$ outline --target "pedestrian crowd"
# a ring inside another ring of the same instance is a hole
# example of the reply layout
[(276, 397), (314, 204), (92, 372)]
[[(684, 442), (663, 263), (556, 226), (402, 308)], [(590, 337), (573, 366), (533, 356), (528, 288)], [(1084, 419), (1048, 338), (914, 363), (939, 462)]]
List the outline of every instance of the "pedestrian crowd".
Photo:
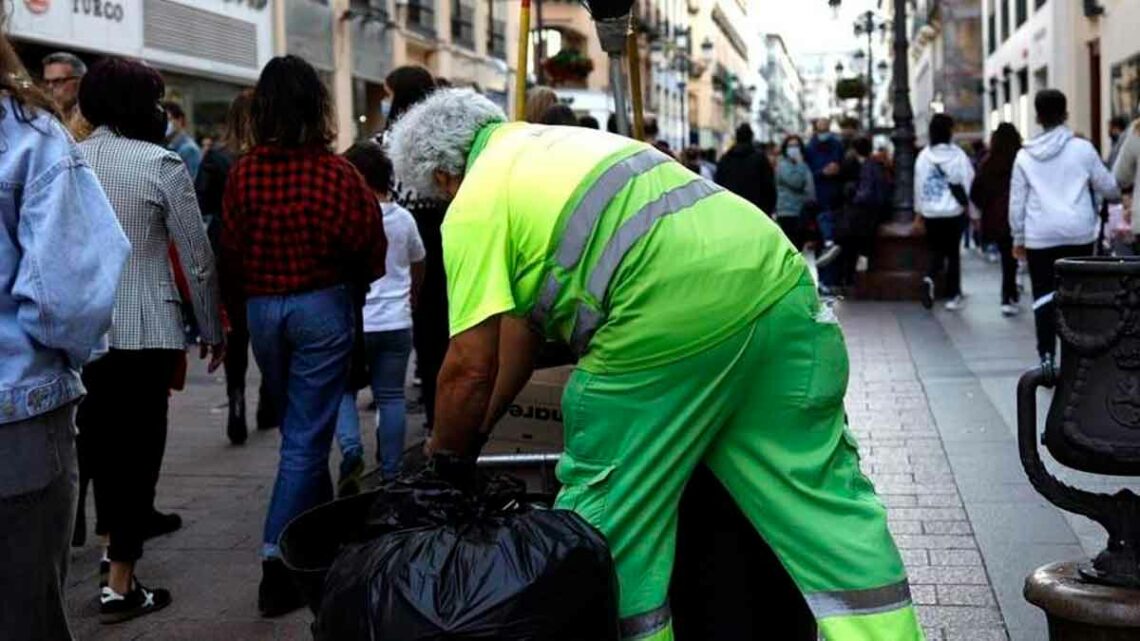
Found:
[[(155, 507), (166, 443), (170, 394), (187, 380), (187, 346), (198, 344), (211, 372), (224, 367), (229, 408), (225, 432), (235, 447), (246, 442), (245, 383), (250, 347), (262, 376), (256, 426), (281, 429), (280, 461), (265, 521), (258, 606), (265, 617), (288, 613), (304, 603), (282, 562), (277, 542), (287, 522), (314, 506), (358, 491), (366, 466), (355, 392), (369, 386), (376, 406), (377, 474), (386, 480), (397, 476), (405, 443), (407, 369), (414, 342), (430, 429), (435, 379), (449, 339), (439, 229), (446, 206), (397, 184), (382, 139), (360, 141), (342, 156), (330, 151), (336, 135), (330, 96), (312, 65), (294, 56), (275, 58), (264, 68), (255, 88), (239, 93), (230, 106), (224, 135), (203, 145), (192, 137), (185, 108), (167, 97), (163, 76), (145, 63), (108, 56), (89, 65), (69, 53), (45, 58), (42, 84), (32, 81), (8, 41), (0, 37), (0, 178), (5, 187), (0, 216), (7, 230), (0, 251), (7, 287), (0, 297), (0, 331), (6, 356), (0, 364), (0, 549), (7, 567), (0, 575), (0, 619), (7, 639), (70, 639), (63, 590), (71, 545), (84, 545), (89, 531), (84, 505), (89, 488), (94, 497), (93, 529), (103, 550), (97, 593), (101, 621), (113, 624), (157, 611), (173, 602), (169, 591), (142, 583), (144, 541), (180, 529), (182, 519)], [(387, 125), (435, 90), (438, 81), (422, 68), (407, 66), (388, 76)], [(328, 469), (334, 438), (343, 458), (336, 487)]]

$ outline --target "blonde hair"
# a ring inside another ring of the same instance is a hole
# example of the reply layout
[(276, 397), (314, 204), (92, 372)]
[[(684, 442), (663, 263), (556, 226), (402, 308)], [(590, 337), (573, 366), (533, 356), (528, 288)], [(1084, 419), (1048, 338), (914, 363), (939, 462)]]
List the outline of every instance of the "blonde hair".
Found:
[(557, 94), (549, 87), (540, 85), (532, 88), (527, 92), (525, 110), (525, 120), (530, 123), (541, 124), (543, 118), (549, 108), (559, 102)]

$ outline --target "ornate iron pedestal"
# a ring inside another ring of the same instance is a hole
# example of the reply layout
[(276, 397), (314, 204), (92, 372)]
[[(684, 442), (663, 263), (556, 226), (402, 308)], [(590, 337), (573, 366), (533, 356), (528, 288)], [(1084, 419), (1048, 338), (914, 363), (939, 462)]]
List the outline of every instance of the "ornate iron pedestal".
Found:
[(1140, 496), (1126, 489), (1112, 495), (1092, 493), (1067, 486), (1049, 473), (1042, 462), (1037, 446), (1036, 391), (1038, 387), (1057, 387), (1046, 423), (1043, 442), (1057, 461), (1068, 467), (1095, 474), (1140, 476), (1140, 259), (1085, 258), (1057, 262), (1058, 287), (1054, 300), (1062, 353), (1060, 373), (1039, 369), (1023, 375), (1018, 386), (1019, 457), (1032, 484), (1047, 500), (1065, 510), (1086, 516), (1102, 525), (1108, 533), (1108, 546), (1091, 561), (1055, 564), (1040, 569), (1026, 580), (1025, 598), (1047, 612), (1053, 641), (1114, 641), (1118, 639), (1140, 639)]

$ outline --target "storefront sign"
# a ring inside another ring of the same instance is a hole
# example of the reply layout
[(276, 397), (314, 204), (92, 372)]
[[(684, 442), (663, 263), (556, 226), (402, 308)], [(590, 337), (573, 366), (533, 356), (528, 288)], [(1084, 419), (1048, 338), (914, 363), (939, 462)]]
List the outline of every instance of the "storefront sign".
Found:
[(24, 0), (15, 3), (10, 28), (10, 36), (70, 50), (127, 56), (148, 61), (158, 67), (194, 72), (229, 80), (252, 81), (273, 53), (271, 12), (267, 10), (268, 0)]

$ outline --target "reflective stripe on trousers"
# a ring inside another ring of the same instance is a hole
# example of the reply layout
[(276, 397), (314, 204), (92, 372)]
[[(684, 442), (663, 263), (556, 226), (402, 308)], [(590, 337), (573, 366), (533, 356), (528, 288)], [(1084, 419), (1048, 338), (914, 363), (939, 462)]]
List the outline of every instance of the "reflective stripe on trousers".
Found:
[(653, 610), (620, 620), (622, 639), (630, 641), (647, 637), (666, 629), (671, 624), (671, 611), (668, 603)]
[(881, 613), (902, 608), (911, 605), (911, 595), (908, 581), (904, 580), (896, 583), (872, 589), (817, 592), (806, 594), (805, 598), (814, 616), (819, 619), (837, 616), (855, 616)]
[[(670, 190), (644, 206), (621, 225), (607, 242), (599, 259), (589, 277), (587, 290), (599, 305), (603, 303), (609, 286), (627, 252), (651, 231), (655, 223), (668, 215), (682, 211), (721, 191), (720, 187), (696, 177), (688, 183)], [(572, 212), (555, 253), (556, 265), (569, 270), (581, 261), (590, 235), (608, 204), (631, 179), (671, 159), (656, 150), (649, 148), (613, 165), (598, 178)], [(576, 354), (582, 355), (604, 317), (602, 312), (586, 305), (578, 305), (570, 346)], [(548, 273), (531, 316), (532, 323), (541, 330), (545, 328), (561, 287), (553, 273)]]

